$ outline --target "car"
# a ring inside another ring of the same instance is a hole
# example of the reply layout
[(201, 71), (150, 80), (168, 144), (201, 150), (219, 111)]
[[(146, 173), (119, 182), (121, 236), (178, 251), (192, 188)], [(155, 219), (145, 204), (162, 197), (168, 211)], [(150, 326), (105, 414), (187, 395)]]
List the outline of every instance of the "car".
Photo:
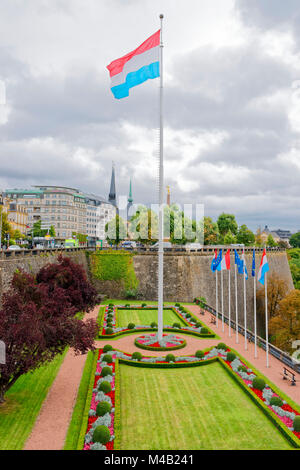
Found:
[(122, 248), (132, 249), (136, 248), (136, 243), (135, 241), (125, 240), (127, 241), (123, 241), (121, 245)]
[(7, 249), (7, 250), (12, 251), (22, 250), (21, 249), (19, 245), (10, 245)]
[(186, 250), (190, 250), (188, 251), (195, 250), (199, 250), (203, 248), (203, 245), (199, 243), (195, 242), (194, 243), (190, 243), (185, 245)]
[[(172, 246), (173, 246), (171, 242), (163, 242), (163, 248), (166, 249), (172, 248)], [(158, 249), (159, 247), (159, 242), (157, 242), (150, 247), (150, 248), (154, 250)]]

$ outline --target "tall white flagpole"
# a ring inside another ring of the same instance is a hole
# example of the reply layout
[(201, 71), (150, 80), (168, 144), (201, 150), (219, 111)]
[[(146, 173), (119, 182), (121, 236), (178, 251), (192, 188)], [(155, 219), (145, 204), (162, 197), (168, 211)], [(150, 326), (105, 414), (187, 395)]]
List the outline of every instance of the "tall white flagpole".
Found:
[[(254, 274), (254, 330), (255, 342), (254, 340), (255, 346), (255, 350), (254, 357), (257, 358), (257, 327), (256, 302), (256, 268)], [(255, 249), (254, 251), (254, 260), (255, 258)]]
[(239, 343), (238, 330), (238, 303), (237, 286), (237, 266), (235, 262), (235, 304), (236, 312), (235, 310), (236, 326), (236, 341), (237, 345)]
[(222, 315), (222, 330), (224, 333), (224, 309), (223, 292), (223, 269), (221, 269), (221, 307), (222, 313), (221, 311)]
[(247, 350), (247, 317), (246, 298), (246, 273), (245, 256), (244, 247), (243, 249), (243, 273), (244, 291), (244, 327), (245, 345), (245, 350)]
[(230, 338), (231, 336), (231, 278), (230, 280), (231, 275), (231, 271), (229, 268), (228, 273), (228, 288), (229, 306), (229, 327), (228, 334)]
[(158, 341), (162, 340), (163, 334), (163, 259), (164, 255), (163, 248), (163, 182), (164, 178), (163, 157), (163, 43), (162, 39), (163, 21), (163, 14), (160, 14), (161, 29), (160, 32), (160, 124), (159, 169), (159, 239), (158, 262)]
[(268, 328), (268, 306), (267, 287), (267, 273), (265, 273), (265, 315), (266, 333), (266, 366), (269, 367), (269, 347)]
[(218, 273), (217, 268), (215, 272), (216, 274), (216, 327), (218, 327)]

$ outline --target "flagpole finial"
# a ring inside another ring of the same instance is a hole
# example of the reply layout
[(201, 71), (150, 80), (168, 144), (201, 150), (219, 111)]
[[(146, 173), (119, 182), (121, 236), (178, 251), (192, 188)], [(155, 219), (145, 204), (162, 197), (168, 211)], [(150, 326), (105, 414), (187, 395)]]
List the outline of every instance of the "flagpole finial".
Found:
[(165, 17), (163, 16), (165, 15), (161, 14), (159, 15), (160, 19), (163, 19)]

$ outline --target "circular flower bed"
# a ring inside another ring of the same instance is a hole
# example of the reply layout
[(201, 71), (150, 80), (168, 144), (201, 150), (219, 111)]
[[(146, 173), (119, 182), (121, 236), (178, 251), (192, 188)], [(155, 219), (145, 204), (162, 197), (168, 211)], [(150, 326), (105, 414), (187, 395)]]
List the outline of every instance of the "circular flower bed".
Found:
[(150, 350), (154, 350), (163, 351), (180, 349), (186, 346), (186, 340), (174, 334), (163, 334), (163, 338), (159, 342), (157, 334), (148, 334), (139, 337), (135, 339), (135, 345), (143, 349)]

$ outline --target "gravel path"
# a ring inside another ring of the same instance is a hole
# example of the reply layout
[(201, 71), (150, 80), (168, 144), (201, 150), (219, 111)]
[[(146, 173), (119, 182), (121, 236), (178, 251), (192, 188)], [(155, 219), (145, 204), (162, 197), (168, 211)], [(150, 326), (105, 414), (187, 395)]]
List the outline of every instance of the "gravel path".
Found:
[[(85, 361), (87, 356), (75, 356), (70, 349), (67, 354), (42, 408), (31, 434), (25, 445), (25, 450), (62, 450), (75, 403)], [(238, 351), (242, 355), (267, 377), (296, 402), (300, 404), (300, 374), (296, 374), (298, 382), (297, 387), (292, 387), (287, 381), (283, 381), (280, 375), (284, 365), (274, 357), (270, 355), (270, 368), (265, 367), (265, 352), (258, 348), (258, 358), (254, 360), (254, 345), (249, 342), (247, 352), (244, 348), (244, 337), (239, 334), (239, 344), (236, 344), (235, 333), (232, 331), (232, 337), (228, 338), (228, 328), (226, 324), (223, 333), (220, 320), (218, 327), (210, 324), (211, 314), (200, 315), (200, 310), (198, 306), (190, 305), (189, 309), (220, 336), (221, 340), (212, 339), (199, 339), (195, 337), (184, 335), (188, 345), (181, 349), (173, 351), (173, 355), (182, 355), (193, 354), (198, 349), (203, 349), (217, 344), (222, 341)], [(124, 336), (117, 340), (111, 341), (106, 340), (96, 341), (96, 346), (100, 347), (108, 343), (125, 352), (142, 351), (134, 345), (134, 339), (143, 333)], [(167, 352), (153, 352), (144, 351), (144, 355), (164, 356)], [(89, 314), (88, 318), (96, 318), (99, 310), (99, 305)]]

